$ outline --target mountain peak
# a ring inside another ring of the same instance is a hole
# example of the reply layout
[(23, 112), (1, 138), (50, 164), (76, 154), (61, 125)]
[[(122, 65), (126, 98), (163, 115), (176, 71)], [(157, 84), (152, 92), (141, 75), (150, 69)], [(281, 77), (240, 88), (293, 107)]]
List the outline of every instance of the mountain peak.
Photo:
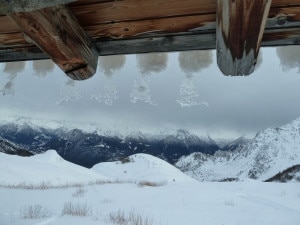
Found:
[(226, 147), (222, 148), (232, 151), (217, 151), (214, 155), (196, 154), (181, 158), (176, 165), (180, 168), (185, 170), (188, 174), (202, 181), (223, 180), (228, 178), (241, 179), (251, 178), (254, 179), (265, 180), (294, 165), (300, 164), (300, 119), (298, 118), (290, 123), (278, 128), (269, 128), (258, 133), (255, 138), (249, 141), (242, 138), (231, 143)]

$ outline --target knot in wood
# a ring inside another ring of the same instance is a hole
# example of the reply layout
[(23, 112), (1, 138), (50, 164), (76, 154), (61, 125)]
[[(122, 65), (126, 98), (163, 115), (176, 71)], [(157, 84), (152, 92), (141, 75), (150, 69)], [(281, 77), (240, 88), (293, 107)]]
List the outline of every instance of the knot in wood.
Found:
[(287, 21), (287, 17), (285, 16), (279, 16), (277, 19), (277, 24), (281, 26), (285, 24)]

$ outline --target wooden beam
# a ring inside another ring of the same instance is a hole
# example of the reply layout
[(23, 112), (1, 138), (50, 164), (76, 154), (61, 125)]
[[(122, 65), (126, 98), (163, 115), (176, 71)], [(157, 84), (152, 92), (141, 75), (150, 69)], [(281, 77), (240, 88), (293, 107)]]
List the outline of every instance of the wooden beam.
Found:
[[(115, 39), (132, 38), (153, 35), (159, 35), (174, 34), (201, 31), (215, 29), (216, 25), (216, 13), (211, 14), (171, 17), (147, 20), (116, 22), (105, 23), (93, 25), (94, 21), (82, 27), (88, 35), (95, 40), (106, 39)], [(279, 29), (287, 27), (300, 27), (300, 7), (279, 7), (271, 8), (266, 25), (266, 29), (278, 28)], [(23, 39), (21, 34), (11, 34), (14, 33), (19, 33), (19, 29), (17, 25), (6, 16), (0, 16), (0, 47), (2, 46), (25, 44), (19, 40)]]
[(18, 12), (29, 12), (31, 11), (54, 6), (66, 4), (76, 1), (77, 0), (0, 0), (0, 14), (8, 14)]
[[(216, 45), (216, 34), (215, 31), (208, 33), (168, 36), (162, 37), (147, 37), (123, 40), (115, 40), (97, 41), (95, 44), (99, 51), (99, 55), (103, 56), (108, 55), (129, 54), (155, 52), (171, 52), (176, 51), (199, 50), (204, 50), (215, 49)], [(300, 28), (287, 28), (285, 29), (278, 29), (266, 30), (261, 47), (272, 47), (290, 45), (300, 45)], [(0, 62), (18, 61), (27, 60), (49, 59), (49, 56), (43, 52), (38, 47), (32, 46), (28, 46), (24, 47), (7, 49), (0, 49)]]
[(239, 75), (248, 75), (254, 72), (254, 70), (260, 46), (264, 31), (267, 18), (271, 4), (271, 0), (240, 0), (236, 1), (228, 0), (217, 0), (217, 21), (216, 32), (217, 38), (216, 42), (217, 56), (217, 62), (220, 69), (224, 75), (230, 75), (234, 76)]
[(10, 14), (9, 16), (18, 26), (27, 39), (33, 42), (37, 46), (49, 55), (49, 56), (71, 79), (81, 80), (89, 78), (95, 73), (97, 65), (98, 52), (83, 30), (79, 25), (73, 14), (64, 6), (56, 6), (28, 12), (19, 12)]
[[(70, 9), (75, 15), (82, 26), (102, 24), (107, 23), (132, 21), (152, 19), (176, 17), (179, 16), (214, 14), (216, 13), (216, 0), (141, 0), (108, 0), (104, 1), (96, 0), (77, 0), (77, 1), (69, 5)], [(272, 0), (272, 8), (296, 6), (300, 6), (300, 0)]]

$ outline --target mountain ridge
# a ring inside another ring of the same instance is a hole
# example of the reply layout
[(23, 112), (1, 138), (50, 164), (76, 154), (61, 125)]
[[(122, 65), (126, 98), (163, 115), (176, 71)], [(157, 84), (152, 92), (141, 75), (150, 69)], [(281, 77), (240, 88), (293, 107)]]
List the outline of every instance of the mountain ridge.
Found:
[(300, 164), (300, 117), (290, 123), (278, 128), (271, 128), (258, 132), (256, 136), (250, 141), (237, 147), (232, 151), (216, 151), (213, 156), (202, 153), (192, 153), (191, 155), (182, 157), (176, 164), (177, 167), (186, 173), (195, 178), (202, 181), (215, 181), (227, 179), (241, 180), (251, 178), (251, 179), (266, 180), (274, 176), (278, 173), (294, 165)]
[[(115, 161), (137, 153), (147, 153), (165, 160), (173, 165), (182, 155), (188, 155), (193, 152), (204, 152), (212, 155), (215, 151), (219, 150), (219, 146), (209, 137), (203, 138), (191, 133), (187, 130), (179, 129), (175, 131), (163, 132), (159, 132), (155, 134), (144, 133), (137, 129), (131, 130), (127, 136), (121, 135), (111, 130), (106, 131), (101, 127), (97, 127), (94, 123), (94, 127), (87, 125), (88, 129), (82, 128), (72, 128), (72, 126), (65, 126), (63, 122), (59, 127), (59, 122), (51, 121), (31, 121), (27, 118), (20, 118), (13, 121), (6, 121), (2, 119), (0, 123), (0, 137), (24, 149), (29, 149), (34, 153), (42, 153), (49, 149), (54, 149), (65, 159), (69, 161), (89, 168), (100, 162)], [(44, 123), (49, 125), (42, 126)]]

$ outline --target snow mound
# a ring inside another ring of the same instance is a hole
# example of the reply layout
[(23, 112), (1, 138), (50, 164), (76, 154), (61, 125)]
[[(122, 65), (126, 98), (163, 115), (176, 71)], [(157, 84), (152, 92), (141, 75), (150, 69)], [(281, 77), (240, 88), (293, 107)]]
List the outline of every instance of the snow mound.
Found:
[(96, 164), (92, 169), (97, 172), (106, 176), (122, 181), (127, 181), (138, 182), (143, 181), (172, 183), (173, 182), (191, 182), (196, 181), (190, 177), (186, 175), (176, 168), (168, 163), (160, 159), (150, 155), (146, 154), (136, 154), (131, 156), (120, 161), (112, 162), (108, 162)]
[(107, 178), (86, 168), (76, 165), (65, 160), (59, 156), (55, 150), (49, 150), (44, 153), (36, 155), (29, 157), (22, 157), (0, 153), (0, 184), (9, 185), (15, 185), (19, 184), (30, 185), (38, 185), (42, 183), (53, 185), (61, 185), (79, 183), (85, 183), (92, 182), (98, 180), (108, 180)]

